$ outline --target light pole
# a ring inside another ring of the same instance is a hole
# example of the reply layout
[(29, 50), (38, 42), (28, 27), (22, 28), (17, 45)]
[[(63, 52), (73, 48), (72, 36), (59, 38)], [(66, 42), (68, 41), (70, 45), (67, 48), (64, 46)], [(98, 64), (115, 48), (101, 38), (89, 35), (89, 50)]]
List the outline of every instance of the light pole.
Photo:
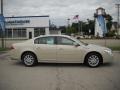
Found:
[(67, 30), (71, 29), (70, 28), (70, 18), (68, 18), (67, 21), (68, 27), (67, 25), (66, 34), (68, 34)]
[(68, 19), (68, 28), (70, 25), (70, 19), (68, 17), (67, 21)]

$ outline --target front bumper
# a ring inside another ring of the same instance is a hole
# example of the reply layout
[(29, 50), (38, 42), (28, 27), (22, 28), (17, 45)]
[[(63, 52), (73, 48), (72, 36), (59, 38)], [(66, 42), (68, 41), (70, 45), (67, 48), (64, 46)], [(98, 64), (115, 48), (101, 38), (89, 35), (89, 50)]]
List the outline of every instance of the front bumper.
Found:
[(112, 63), (113, 61), (113, 53), (109, 54), (111, 53), (104, 52), (103, 55), (103, 63)]

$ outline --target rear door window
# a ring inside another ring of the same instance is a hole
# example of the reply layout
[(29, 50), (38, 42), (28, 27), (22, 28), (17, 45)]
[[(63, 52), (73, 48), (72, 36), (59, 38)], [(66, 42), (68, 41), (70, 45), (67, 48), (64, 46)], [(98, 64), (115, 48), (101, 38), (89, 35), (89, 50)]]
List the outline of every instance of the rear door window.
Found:
[(51, 36), (47, 37), (41, 37), (34, 40), (34, 43), (37, 44), (47, 44), (54, 45), (55, 43), (55, 37)]

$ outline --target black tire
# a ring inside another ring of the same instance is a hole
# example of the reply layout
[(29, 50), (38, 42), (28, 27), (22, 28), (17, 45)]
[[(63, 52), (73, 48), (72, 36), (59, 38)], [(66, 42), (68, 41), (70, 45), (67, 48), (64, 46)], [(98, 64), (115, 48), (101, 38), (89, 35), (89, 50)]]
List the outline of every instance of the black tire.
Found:
[(24, 65), (28, 67), (29, 67), (33, 66), (37, 64), (37, 60), (36, 56), (32, 53), (31, 52), (27, 52), (23, 54), (21, 58)]
[(97, 67), (101, 64), (102, 60), (101, 55), (97, 53), (90, 53), (86, 56), (85, 60), (85, 64), (86, 64), (90, 67), (95, 68), (93, 67)]

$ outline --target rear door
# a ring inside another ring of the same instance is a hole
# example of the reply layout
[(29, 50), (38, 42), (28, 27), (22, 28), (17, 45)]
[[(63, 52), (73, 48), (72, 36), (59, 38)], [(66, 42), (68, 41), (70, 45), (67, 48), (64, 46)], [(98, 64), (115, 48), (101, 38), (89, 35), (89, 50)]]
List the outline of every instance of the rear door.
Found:
[(56, 49), (57, 47), (55, 43), (55, 37), (53, 36), (50, 36), (46, 37), (41, 37), (36, 39), (34, 43), (35, 43), (35, 44), (37, 55), (39, 59), (39, 60), (52, 61), (56, 61)]

